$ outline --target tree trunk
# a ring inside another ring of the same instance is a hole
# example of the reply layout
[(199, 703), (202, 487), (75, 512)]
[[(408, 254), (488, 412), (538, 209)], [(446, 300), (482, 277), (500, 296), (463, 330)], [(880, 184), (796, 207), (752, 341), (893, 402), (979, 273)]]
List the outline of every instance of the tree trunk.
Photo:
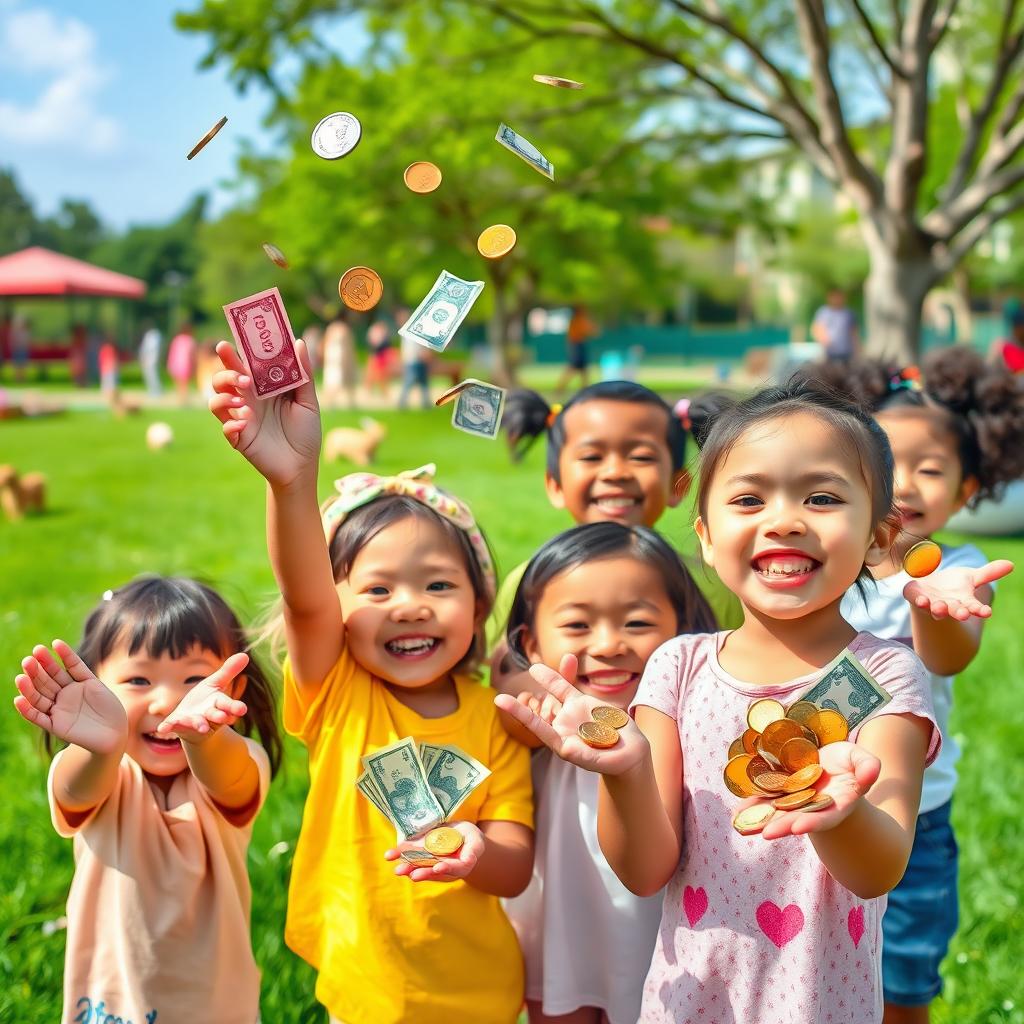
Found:
[(931, 260), (924, 256), (902, 257), (891, 252), (883, 242), (868, 240), (870, 271), (865, 287), (866, 328), (864, 349), (867, 355), (902, 365), (914, 364), (921, 350), (921, 330), (924, 299), (935, 280), (935, 270)]
[(513, 361), (510, 357), (509, 333), (509, 309), (507, 279), (498, 266), (492, 270), (491, 281), (493, 292), (493, 310), (487, 325), (487, 339), (492, 359), (493, 383), (503, 387), (515, 386), (516, 381), (516, 369)]

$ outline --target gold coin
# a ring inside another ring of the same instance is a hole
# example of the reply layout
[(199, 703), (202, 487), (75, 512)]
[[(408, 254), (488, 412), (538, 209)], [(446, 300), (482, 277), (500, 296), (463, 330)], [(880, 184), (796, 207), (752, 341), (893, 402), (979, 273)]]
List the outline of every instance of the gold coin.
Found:
[(903, 559), (903, 568), (911, 577), (920, 578), (928, 575), (937, 569), (941, 561), (942, 554), (939, 545), (932, 541), (926, 540), (914, 544), (906, 553)]
[(201, 138), (187, 155), (187, 160), (191, 160), (196, 155), (214, 138), (227, 122), (228, 118), (224, 116)]
[(600, 705), (592, 709), (592, 719), (613, 729), (620, 729), (626, 726), (629, 721), (629, 715), (623, 710), (616, 707), (605, 705)]
[(281, 250), (271, 243), (263, 243), (262, 247), (269, 260), (282, 269), (288, 269), (289, 265), (287, 259)]
[(487, 228), (480, 234), (477, 244), (478, 251), (487, 259), (498, 259), (506, 255), (515, 246), (517, 239), (516, 232), (509, 225), (497, 224)]
[(779, 701), (767, 698), (754, 701), (748, 709), (747, 722), (749, 727), (760, 733), (772, 722), (786, 717), (785, 709)]
[(802, 735), (787, 741), (783, 746), (780, 753), (780, 759), (785, 770), (791, 772), (796, 772), (810, 765), (816, 765), (819, 760), (817, 744), (808, 740)]
[(770, 773), (773, 770), (771, 765), (763, 758), (759, 756), (754, 756), (748, 760), (745, 769), (748, 777), (751, 782), (759, 775)]
[(381, 277), (374, 271), (366, 267), (355, 267), (348, 270), (339, 280), (339, 294), (345, 305), (354, 310), (364, 312), (374, 308), (382, 298), (383, 288)]
[(733, 741), (729, 748), (727, 757), (731, 760), (732, 758), (743, 754), (746, 752), (743, 744), (742, 736)]
[(436, 165), (427, 161), (418, 161), (411, 164), (406, 168), (403, 176), (406, 186), (413, 192), (419, 194), (427, 194), (437, 190), (442, 180), (442, 173)]
[(849, 734), (848, 724), (844, 716), (836, 710), (824, 708), (808, 718), (807, 725), (816, 736), (819, 746), (824, 746), (830, 743), (846, 740)]
[(797, 809), (805, 806), (815, 799), (816, 793), (813, 789), (804, 789), (778, 798), (774, 800), (772, 805), (775, 809), (784, 811)]
[(747, 728), (744, 732), (741, 738), (745, 752), (754, 755), (757, 751), (757, 744), (760, 737), (760, 733), (753, 729)]
[(535, 74), (532, 79), (538, 83), (560, 88), (577, 90), (584, 87), (584, 84), (577, 81), (565, 78), (540, 74)]
[(739, 811), (732, 820), (733, 828), (742, 835), (750, 835), (759, 833), (774, 815), (775, 811), (771, 803), (754, 804)]
[(761, 736), (761, 748), (772, 755), (781, 762), (781, 751), (784, 744), (788, 741), (802, 736), (802, 728), (799, 723), (791, 719), (783, 718), (768, 724)]
[(464, 838), (460, 832), (452, 827), (442, 826), (431, 831), (424, 837), (424, 847), (432, 854), (439, 856), (449, 856), (456, 853), (464, 844)]
[(812, 702), (804, 700), (800, 700), (791, 705), (787, 712), (787, 717), (801, 724), (805, 725), (808, 717), (816, 712), (820, 709)]
[(805, 805), (802, 809), (806, 812), (816, 812), (821, 811), (833, 806), (834, 800), (829, 794), (819, 794), (817, 798), (810, 803)]
[(818, 764), (811, 764), (794, 772), (788, 778), (783, 788), (785, 793), (792, 793), (813, 787), (823, 773), (822, 767)]
[(582, 723), (578, 728), (578, 735), (589, 746), (600, 749), (604, 749), (614, 747), (618, 741), (619, 735), (616, 729), (598, 722), (591, 721)]
[(741, 754), (729, 760), (723, 771), (723, 780), (726, 787), (734, 796), (743, 797), (760, 795), (748, 773), (748, 766), (753, 759), (748, 754)]
[(785, 787), (788, 779), (787, 775), (777, 772), (762, 773), (754, 777), (754, 783), (761, 791), (772, 793), (780, 793), (785, 791)]
[(781, 762), (771, 751), (767, 750), (759, 740), (756, 752), (758, 756), (768, 762), (772, 771), (781, 771), (783, 766)]

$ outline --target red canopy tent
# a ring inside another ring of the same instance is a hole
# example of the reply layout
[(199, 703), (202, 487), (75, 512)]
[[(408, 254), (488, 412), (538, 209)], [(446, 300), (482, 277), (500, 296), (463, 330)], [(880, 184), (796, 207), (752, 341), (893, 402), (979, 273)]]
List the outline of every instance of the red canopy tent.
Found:
[(80, 260), (39, 247), (32, 247), (0, 258), (0, 297), (82, 296), (139, 299), (145, 295), (148, 286), (142, 280), (102, 268)]

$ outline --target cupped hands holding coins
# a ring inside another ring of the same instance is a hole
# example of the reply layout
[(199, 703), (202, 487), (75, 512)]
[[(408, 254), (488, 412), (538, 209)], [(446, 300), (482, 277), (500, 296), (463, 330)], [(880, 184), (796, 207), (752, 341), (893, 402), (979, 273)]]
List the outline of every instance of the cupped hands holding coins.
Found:
[(399, 861), (395, 868), (395, 875), (407, 877), (413, 882), (431, 881), (436, 882), (449, 882), (466, 878), (475, 868), (485, 849), (485, 837), (476, 825), (467, 821), (457, 820), (445, 823), (445, 828), (457, 831), (463, 839), (462, 845), (448, 855), (437, 854), (437, 863), (422, 867), (400, 859), (403, 853), (410, 851), (430, 852), (425, 845), (426, 835), (404, 842), (384, 853), (387, 861)]
[(574, 686), (578, 664), (575, 656), (566, 654), (561, 660), (558, 672), (544, 665), (531, 665), (530, 674), (549, 694), (538, 703), (527, 694), (523, 694), (517, 699), (505, 694), (496, 695), (495, 702), (498, 707), (512, 716), (562, 759), (585, 769), (607, 775), (622, 775), (643, 762), (650, 754), (649, 742), (630, 718), (617, 728), (618, 736), (613, 746), (594, 747), (583, 740), (579, 727), (594, 723), (593, 709), (606, 706), (598, 699), (584, 694)]

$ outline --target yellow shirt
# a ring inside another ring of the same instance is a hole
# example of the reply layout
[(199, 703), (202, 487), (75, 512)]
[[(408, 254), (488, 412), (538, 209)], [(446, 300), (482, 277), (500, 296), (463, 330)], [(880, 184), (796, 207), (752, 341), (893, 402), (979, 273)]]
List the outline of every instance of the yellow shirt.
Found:
[(395, 845), (395, 828), (356, 788), (361, 756), (406, 736), (432, 743), (453, 742), (491, 769), (491, 776), (459, 807), (454, 817), (468, 821), (505, 820), (533, 827), (532, 797), (528, 749), (510, 738), (499, 722), (491, 691), (469, 680), (456, 679), (459, 710), (443, 718), (425, 719), (399, 702), (380, 681), (344, 652), (311, 703), (304, 700), (286, 663), (283, 724), (308, 747), (310, 782), (291, 878), (285, 935), (288, 945), (319, 971), (315, 994), (333, 1016), (349, 1024), (450, 1024), (453, 1020), (482, 1024), (513, 1024), (522, 1005), (524, 986), (522, 958), (517, 939), (497, 897), (483, 893), (466, 883), (414, 883), (394, 875), (394, 866), (382, 854)]

